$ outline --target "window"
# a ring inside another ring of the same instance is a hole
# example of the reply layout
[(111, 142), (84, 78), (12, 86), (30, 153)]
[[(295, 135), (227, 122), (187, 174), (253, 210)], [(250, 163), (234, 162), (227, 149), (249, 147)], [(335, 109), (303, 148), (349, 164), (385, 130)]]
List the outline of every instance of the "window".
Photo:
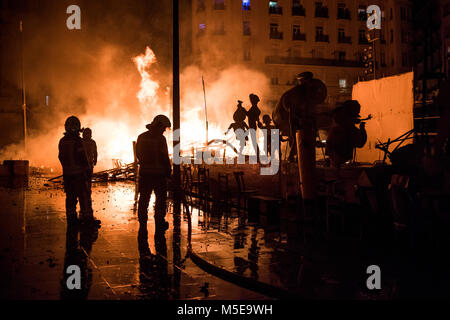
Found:
[(283, 7), (279, 6), (278, 1), (269, 1), (269, 14), (282, 14), (282, 8)]
[(278, 30), (278, 26), (280, 26), (276, 23), (272, 23), (271, 25), (270, 23), (270, 39), (283, 39), (283, 33)]
[(393, 8), (390, 8), (390, 20), (394, 19), (393, 18)]
[(344, 51), (338, 51), (338, 61), (341, 61), (339, 62), (345, 61), (346, 52)]
[(393, 43), (394, 41), (394, 33), (392, 28), (390, 31), (390, 42)]
[(300, 25), (293, 25), (293, 40), (306, 40), (306, 34), (302, 34), (301, 32)]
[(251, 9), (250, 4), (250, 0), (242, 0), (242, 6), (244, 11), (247, 11)]
[(214, 0), (214, 10), (223, 10), (225, 9), (224, 0)]
[(315, 2), (315, 17), (328, 18), (328, 7), (323, 6), (323, 3), (321, 2)]
[(246, 36), (250, 36), (251, 34), (250, 22), (248, 21), (244, 21), (243, 24), (243, 35)]
[(204, 11), (206, 7), (205, 6), (205, 0), (197, 0), (197, 12), (199, 12)]
[(300, 0), (292, 0), (292, 16), (305, 16), (305, 8), (301, 5)]
[(344, 28), (338, 28), (338, 39), (343, 39), (345, 36), (345, 32)]
[(320, 36), (323, 35), (323, 27), (321, 26), (317, 26), (316, 29), (316, 36)]
[(361, 21), (366, 21), (367, 19), (366, 6), (362, 5), (361, 4), (358, 8), (358, 19)]
[(340, 19), (345, 19), (350, 20), (350, 10), (347, 8), (346, 7), (345, 3), (338, 3), (337, 14), (337, 18)]
[(409, 8), (407, 7), (401, 7), (400, 10), (401, 16), (401, 20), (404, 21), (408, 21), (409, 19)]
[(204, 35), (206, 31), (206, 24), (203, 23), (199, 24), (198, 36), (199, 35)]
[(368, 42), (366, 35), (366, 29), (359, 29), (359, 41), (358, 39), (359, 44), (367, 44)]
[(347, 84), (346, 79), (339, 79), (339, 88), (343, 89), (347, 88)]

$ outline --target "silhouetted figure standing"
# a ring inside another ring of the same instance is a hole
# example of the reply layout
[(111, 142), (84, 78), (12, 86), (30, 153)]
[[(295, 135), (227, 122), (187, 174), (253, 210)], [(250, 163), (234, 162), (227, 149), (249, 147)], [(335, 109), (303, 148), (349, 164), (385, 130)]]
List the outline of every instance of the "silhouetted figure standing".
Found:
[(251, 107), (247, 112), (248, 121), (249, 127), (253, 131), (250, 131), (250, 135), (252, 142), (256, 155), (259, 155), (259, 150), (257, 140), (257, 132), (256, 134), (257, 127), (261, 125), (261, 123), (259, 119), (261, 112), (258, 106), (258, 104), (260, 100), (258, 96), (252, 93), (249, 96), (250, 101), (252, 106)]
[[(334, 119), (335, 125), (333, 126), (328, 134), (326, 145), (326, 154), (329, 156), (334, 167), (339, 167), (347, 161), (352, 160), (353, 156), (354, 148), (360, 148), (364, 146), (367, 140), (367, 136), (364, 122), (360, 122), (359, 115), (361, 106), (357, 100), (347, 100), (340, 106), (334, 109)], [(358, 129), (355, 124), (360, 123), (360, 128)]]
[(171, 122), (165, 115), (159, 115), (154, 118), (152, 123), (146, 126), (148, 131), (138, 136), (136, 147), (136, 153), (139, 163), (139, 189), (140, 193), (138, 205), (138, 218), (140, 223), (140, 227), (146, 229), (148, 218), (148, 208), (151, 195), (154, 190), (156, 198), (155, 207), (155, 228), (164, 231), (168, 229), (168, 224), (165, 220), (166, 210), (167, 188), (167, 183), (171, 173), (171, 165), (168, 153), (168, 148), (166, 139), (163, 134), (167, 128), (171, 128)]
[(59, 157), (63, 170), (64, 189), (66, 194), (66, 213), (68, 224), (70, 224), (78, 222), (76, 207), (78, 200), (80, 204), (80, 214), (79, 221), (83, 224), (91, 224), (99, 226), (100, 220), (94, 219), (87, 178), (89, 168), (89, 164), (80, 134), (81, 128), (81, 123), (77, 117), (72, 116), (66, 119), (64, 136), (59, 142)]
[(88, 175), (87, 177), (88, 181), (89, 193), (91, 193), (93, 170), (94, 167), (97, 163), (97, 147), (96, 143), (92, 138), (92, 130), (89, 128), (84, 128), (83, 133), (83, 139), (82, 137), (84, 147), (88, 161), (89, 166)]
[[(230, 125), (225, 133), (225, 136), (232, 128), (236, 135), (236, 139), (240, 142), (240, 152), (242, 155), (242, 152), (246, 144), (246, 140), (248, 140), (248, 138), (246, 134), (246, 132), (249, 128), (245, 122), (245, 120), (247, 112), (241, 105), (242, 101), (239, 100), (238, 103), (237, 109), (233, 115), (233, 118), (234, 122)], [(241, 132), (237, 131), (239, 129), (243, 130)]]
[(263, 116), (263, 123), (265, 124), (260, 124), (258, 125), (260, 129), (262, 129), (266, 130), (267, 133), (266, 136), (265, 144), (267, 148), (266, 152), (268, 157), (270, 154), (271, 156), (271, 145), (272, 139), (271, 141), (272, 135), (271, 130), (276, 128), (275, 126), (271, 124), (272, 122), (272, 120), (269, 115), (267, 115), (267, 114)]

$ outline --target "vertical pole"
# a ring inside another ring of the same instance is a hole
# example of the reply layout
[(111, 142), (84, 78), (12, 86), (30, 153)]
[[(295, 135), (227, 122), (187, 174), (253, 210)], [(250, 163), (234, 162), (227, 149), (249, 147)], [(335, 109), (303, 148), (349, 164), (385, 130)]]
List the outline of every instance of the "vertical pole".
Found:
[(208, 122), (207, 111), (206, 96), (205, 85), (203, 75), (202, 76), (202, 81), (204, 97), (205, 114), (206, 128), (206, 142), (205, 146), (209, 145), (208, 144)]
[(27, 149), (27, 120), (26, 109), (27, 111), (26, 102), (26, 91), (24, 75), (24, 47), (23, 26), (23, 22), (21, 19), (19, 27), (21, 35), (21, 57), (22, 84), (22, 94), (23, 102), (22, 106), (23, 110), (23, 116), (24, 148), (25, 153)]
[(133, 141), (133, 145), (134, 161), (134, 165), (135, 183), (135, 196), (134, 201), (135, 199), (135, 204), (137, 203), (139, 191), (139, 181), (138, 168), (138, 164), (136, 150), (136, 141)]
[(372, 43), (373, 49), (373, 53), (374, 57), (373, 55), (374, 67), (374, 81), (376, 78), (376, 55), (377, 57), (376, 52), (376, 48), (375, 46), (376, 38), (375, 38)]
[[(180, 129), (180, 86), (179, 53), (179, 0), (173, 0), (173, 94), (173, 131)], [(180, 185), (180, 165), (173, 163), (173, 181), (177, 189)], [(179, 141), (173, 141), (174, 150), (177, 143), (181, 143), (181, 134)]]

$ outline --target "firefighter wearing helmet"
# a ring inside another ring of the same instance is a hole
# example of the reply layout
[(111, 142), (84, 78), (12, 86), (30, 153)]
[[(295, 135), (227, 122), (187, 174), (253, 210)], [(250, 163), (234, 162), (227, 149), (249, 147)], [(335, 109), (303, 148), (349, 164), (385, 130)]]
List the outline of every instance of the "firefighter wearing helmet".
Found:
[[(79, 118), (72, 116), (66, 119), (64, 137), (60, 139), (58, 148), (59, 150), (59, 159), (63, 170), (64, 190), (66, 194), (66, 214), (68, 224), (75, 224), (79, 222), (84, 225), (93, 225), (98, 227), (101, 221), (94, 218), (93, 213), (91, 199), (89, 193), (87, 177), (90, 167), (80, 134), (81, 130), (81, 124)], [(78, 218), (76, 209), (77, 201), (80, 205), (80, 213)]]
[(168, 229), (168, 224), (165, 220), (166, 210), (167, 188), (167, 183), (168, 179), (171, 175), (171, 165), (168, 153), (168, 148), (166, 139), (163, 134), (167, 128), (171, 128), (171, 122), (165, 115), (157, 115), (150, 124), (145, 127), (149, 130), (138, 136), (136, 148), (136, 154), (139, 164), (139, 188), (138, 217), (141, 230), (147, 230), (148, 212), (149, 201), (153, 190), (156, 196), (154, 217), (156, 230), (164, 232)]

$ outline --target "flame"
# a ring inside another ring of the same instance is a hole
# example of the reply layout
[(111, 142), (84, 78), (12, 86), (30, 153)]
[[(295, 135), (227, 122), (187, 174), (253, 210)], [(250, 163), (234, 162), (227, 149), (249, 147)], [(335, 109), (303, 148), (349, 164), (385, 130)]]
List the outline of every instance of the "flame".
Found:
[[(147, 119), (151, 119), (159, 113), (170, 115), (170, 105), (163, 106), (159, 103), (158, 94), (158, 90), (160, 86), (157, 80), (153, 79), (149, 70), (157, 61), (156, 57), (151, 48), (147, 46), (144, 54), (137, 56), (133, 60), (141, 76), (140, 91), (136, 94), (141, 106), (142, 115)], [(190, 152), (192, 148), (201, 148), (205, 146), (206, 142), (206, 123), (204, 105), (204, 101), (200, 100), (186, 104), (182, 100), (181, 117), (181, 151)], [(209, 123), (208, 134), (209, 140), (216, 138), (222, 138), (224, 129), (215, 123)], [(169, 152), (172, 153), (172, 137), (168, 137), (169, 147)], [(170, 88), (166, 88), (166, 95), (170, 94)]]
[[(119, 119), (115, 118), (103, 119), (84, 117), (83, 122), (92, 123), (92, 127), (96, 133), (102, 132), (107, 134), (102, 143), (103, 147), (98, 157), (108, 167), (113, 159), (118, 159), (125, 163), (133, 162), (133, 154), (132, 141), (136, 141), (137, 137), (151, 120), (158, 114), (164, 114), (171, 119), (171, 106), (169, 102), (165, 103), (161, 101), (170, 101), (170, 88), (161, 88), (159, 81), (155, 78), (151, 71), (153, 66), (157, 63), (157, 58), (151, 48), (147, 46), (144, 53), (132, 58), (141, 78), (139, 89), (136, 95), (139, 102), (140, 114), (137, 119), (131, 119), (132, 121), (123, 121), (128, 119)], [(181, 100), (181, 149), (183, 154), (188, 154), (192, 152), (192, 148), (197, 149), (204, 149), (206, 144), (206, 128), (205, 109), (200, 78), (198, 92), (194, 92), (193, 97)], [(208, 140), (223, 139), (226, 128), (223, 123), (218, 123), (209, 121)], [(165, 131), (170, 154), (172, 154), (172, 135), (170, 131)], [(228, 136), (230, 142), (238, 146), (231, 132)], [(229, 147), (225, 154), (234, 154)], [(210, 148), (220, 152), (217, 146)]]

